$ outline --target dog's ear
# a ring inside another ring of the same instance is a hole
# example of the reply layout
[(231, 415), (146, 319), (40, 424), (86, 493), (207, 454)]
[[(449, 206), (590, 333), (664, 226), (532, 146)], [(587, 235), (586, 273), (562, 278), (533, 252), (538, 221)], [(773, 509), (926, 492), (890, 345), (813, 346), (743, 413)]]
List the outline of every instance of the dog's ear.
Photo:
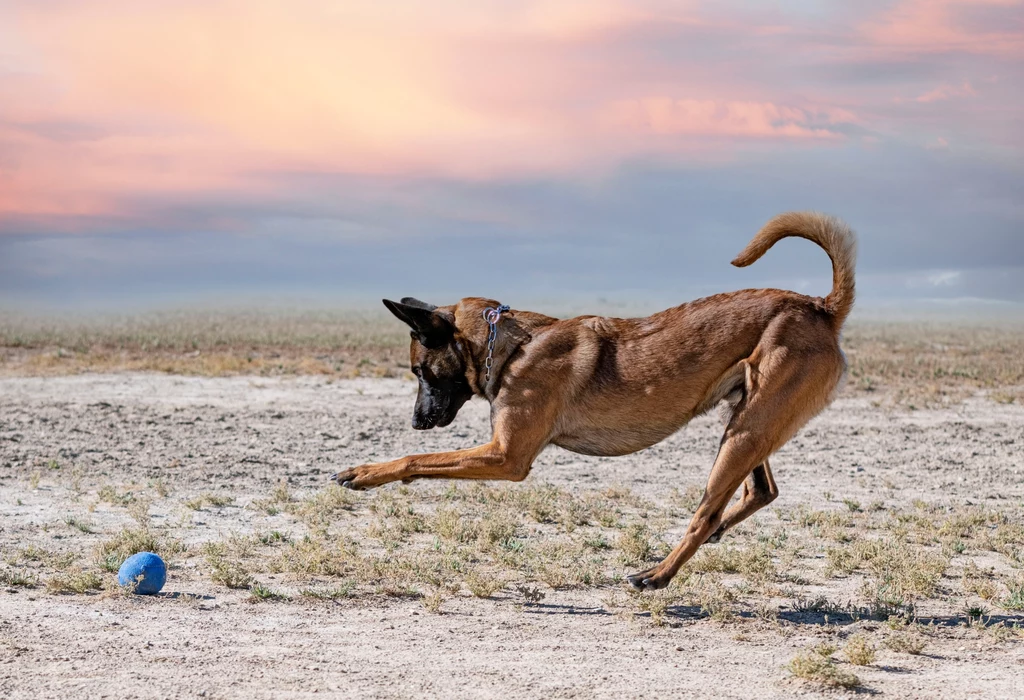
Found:
[(419, 307), (425, 309), (433, 311), (439, 308), (435, 305), (427, 303), (412, 297), (403, 297), (400, 303), (409, 306)]
[(450, 341), (454, 337), (455, 328), (452, 322), (445, 316), (436, 312), (436, 307), (429, 305), (418, 305), (406, 303), (410, 301), (425, 303), (409, 298), (405, 298), (400, 302), (396, 302), (386, 299), (382, 300), (384, 304), (392, 314), (405, 323), (413, 330), (413, 335), (424, 345), (428, 347), (437, 347)]

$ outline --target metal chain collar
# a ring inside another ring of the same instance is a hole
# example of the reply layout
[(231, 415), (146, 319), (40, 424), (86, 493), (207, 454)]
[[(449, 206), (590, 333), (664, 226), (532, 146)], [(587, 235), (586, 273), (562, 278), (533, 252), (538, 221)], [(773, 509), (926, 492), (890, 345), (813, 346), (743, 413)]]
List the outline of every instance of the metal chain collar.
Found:
[(489, 307), (483, 311), (483, 316), (489, 326), (489, 331), (487, 343), (487, 355), (485, 360), (486, 382), (490, 383), (493, 360), (493, 355), (494, 347), (497, 335), (497, 325), (500, 320), (502, 314), (510, 311), (510, 306), (501, 303), (497, 308)]

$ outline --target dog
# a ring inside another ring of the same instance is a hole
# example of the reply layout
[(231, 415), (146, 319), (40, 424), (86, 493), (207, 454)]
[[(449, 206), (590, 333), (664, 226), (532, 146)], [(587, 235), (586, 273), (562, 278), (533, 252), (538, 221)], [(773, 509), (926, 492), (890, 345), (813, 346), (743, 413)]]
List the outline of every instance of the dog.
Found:
[[(725, 409), (725, 430), (701, 500), (680, 543), (656, 566), (625, 577), (636, 590), (664, 588), (704, 542), (717, 542), (725, 532), (771, 502), (779, 495), (768, 458), (834, 399), (848, 368), (840, 343), (841, 329), (855, 302), (855, 234), (837, 218), (811, 212), (789, 212), (771, 219), (731, 264), (742, 268), (753, 263), (784, 237), (801, 237), (821, 246), (833, 262), (833, 288), (824, 299), (776, 289), (749, 289), (706, 297), (642, 318), (624, 319), (593, 316), (559, 319), (533, 312), (512, 310), (491, 299), (471, 297), (440, 308), (407, 296), (399, 302), (384, 300), (385, 307), (411, 328), (410, 368), (420, 382), (411, 427), (421, 430), (450, 425), (465, 402), (476, 395), (490, 402), (492, 437), (488, 444), (457, 451), (407, 456), (390, 462), (358, 466), (331, 477), (344, 488), (361, 489), (424, 478), (444, 478), (521, 481), (526, 478), (536, 457), (550, 444), (585, 455), (614, 456), (629, 454), (658, 443), (698, 416), (721, 404)], [(743, 494), (734, 506), (726, 507), (741, 485)]]

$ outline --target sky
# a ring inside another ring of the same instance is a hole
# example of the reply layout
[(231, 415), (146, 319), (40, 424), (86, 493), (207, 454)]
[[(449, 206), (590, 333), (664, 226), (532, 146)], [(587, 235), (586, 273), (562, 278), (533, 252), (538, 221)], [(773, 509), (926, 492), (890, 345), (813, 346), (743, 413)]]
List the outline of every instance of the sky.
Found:
[(785, 240), (752, 268), (737, 271), (727, 264), (769, 217), (792, 208), (824, 211), (845, 219), (860, 235), (859, 288), (863, 303), (1024, 303), (1024, 2), (1009, 0), (861, 0), (857, 2), (669, 2), (661, 0), (281, 0), (0, 0), (0, 306), (155, 305), (293, 299), (354, 300), (413, 295), (441, 304), (476, 294), (518, 303), (661, 301), (668, 303), (742, 287), (777, 286), (823, 295), (831, 282), (827, 258), (806, 241)]

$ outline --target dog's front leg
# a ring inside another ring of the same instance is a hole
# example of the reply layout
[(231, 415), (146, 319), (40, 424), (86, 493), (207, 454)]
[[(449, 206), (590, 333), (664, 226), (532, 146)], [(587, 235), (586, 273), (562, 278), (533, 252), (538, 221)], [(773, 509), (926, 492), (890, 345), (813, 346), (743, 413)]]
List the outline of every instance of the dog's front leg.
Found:
[(405, 481), (422, 478), (441, 478), (522, 481), (529, 474), (533, 461), (548, 443), (557, 413), (557, 406), (552, 400), (541, 400), (536, 391), (523, 390), (494, 408), (493, 437), (487, 444), (464, 450), (407, 456), (390, 462), (363, 465), (337, 473), (331, 477), (336, 483), (351, 489), (371, 488), (395, 481)]
[(496, 439), (487, 444), (466, 450), (408, 456), (389, 462), (359, 466), (333, 475), (332, 480), (344, 487), (358, 490), (375, 487), (395, 481), (407, 481), (419, 478), (445, 478), (522, 481), (530, 471), (532, 456), (527, 459), (521, 451), (504, 449)]

